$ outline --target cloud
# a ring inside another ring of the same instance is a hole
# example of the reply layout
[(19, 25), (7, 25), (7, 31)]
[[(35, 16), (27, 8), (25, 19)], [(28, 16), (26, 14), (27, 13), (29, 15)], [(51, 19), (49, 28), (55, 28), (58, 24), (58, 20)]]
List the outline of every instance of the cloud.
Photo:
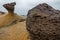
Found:
[(58, 2), (58, 0), (13, 0), (16, 1), (17, 5), (15, 6), (18, 8), (31, 8), (41, 3), (45, 3), (52, 4), (56, 2)]
[(4, 9), (5, 10), (2, 6), (3, 4), (12, 2), (16, 2), (16, 6), (15, 11), (16, 12), (19, 14), (19, 13), (23, 14), (27, 14), (28, 10), (32, 8), (41, 3), (46, 3), (57, 9), (60, 9), (60, 5), (59, 7), (60, 3), (60, 0), (0, 0), (1, 3), (0, 4), (1, 4), (0, 7), (1, 5), (0, 10), (4, 11), (2, 10)]

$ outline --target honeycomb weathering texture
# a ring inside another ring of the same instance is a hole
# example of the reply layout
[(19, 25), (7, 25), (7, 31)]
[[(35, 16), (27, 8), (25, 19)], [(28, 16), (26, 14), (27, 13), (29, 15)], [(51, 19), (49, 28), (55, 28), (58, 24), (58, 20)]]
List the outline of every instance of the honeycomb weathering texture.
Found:
[(29, 11), (27, 15), (27, 21), (26, 19), (27, 22), (26, 23), (27, 29), (30, 35), (31, 39), (32, 40), (60, 40), (60, 11), (58, 10), (56, 10), (47, 4), (45, 3), (41, 4), (40, 4), (30, 10)]

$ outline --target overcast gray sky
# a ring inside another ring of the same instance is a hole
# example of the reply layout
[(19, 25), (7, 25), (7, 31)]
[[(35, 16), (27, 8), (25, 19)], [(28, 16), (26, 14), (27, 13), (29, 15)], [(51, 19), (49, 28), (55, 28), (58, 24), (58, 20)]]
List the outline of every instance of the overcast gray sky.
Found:
[(16, 2), (15, 10), (15, 14), (16, 13), (20, 15), (26, 15), (27, 14), (29, 9), (31, 9), (37, 5), (42, 3), (46, 3), (50, 5), (54, 8), (60, 10), (60, 0), (0, 0), (0, 11), (2, 11), (6, 12), (6, 10), (2, 5), (6, 3), (15, 2)]

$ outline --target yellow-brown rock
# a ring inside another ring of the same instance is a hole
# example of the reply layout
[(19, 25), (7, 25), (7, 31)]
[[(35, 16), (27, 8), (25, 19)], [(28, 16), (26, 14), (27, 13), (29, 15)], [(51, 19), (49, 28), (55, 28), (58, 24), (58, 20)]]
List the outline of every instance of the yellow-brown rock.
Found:
[(26, 27), (26, 23), (25, 25), (26, 21), (22, 21), (20, 20), (24, 18), (20, 16), (18, 16), (15, 14), (14, 13), (14, 6), (17, 4), (14, 2), (12, 3), (4, 4), (3, 6), (7, 9), (8, 13), (6, 13), (0, 16), (0, 40), (29, 40), (28, 31), (27, 33)]

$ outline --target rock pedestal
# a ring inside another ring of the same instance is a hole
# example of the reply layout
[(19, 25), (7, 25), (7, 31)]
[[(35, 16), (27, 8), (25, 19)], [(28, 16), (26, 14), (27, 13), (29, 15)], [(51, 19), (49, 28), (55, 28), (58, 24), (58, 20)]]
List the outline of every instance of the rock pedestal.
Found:
[(26, 23), (27, 29), (30, 35), (31, 39), (32, 40), (60, 40), (60, 11), (58, 10), (56, 10), (47, 4), (45, 3), (41, 4), (40, 4), (30, 10), (29, 11), (27, 15), (27, 22)]

